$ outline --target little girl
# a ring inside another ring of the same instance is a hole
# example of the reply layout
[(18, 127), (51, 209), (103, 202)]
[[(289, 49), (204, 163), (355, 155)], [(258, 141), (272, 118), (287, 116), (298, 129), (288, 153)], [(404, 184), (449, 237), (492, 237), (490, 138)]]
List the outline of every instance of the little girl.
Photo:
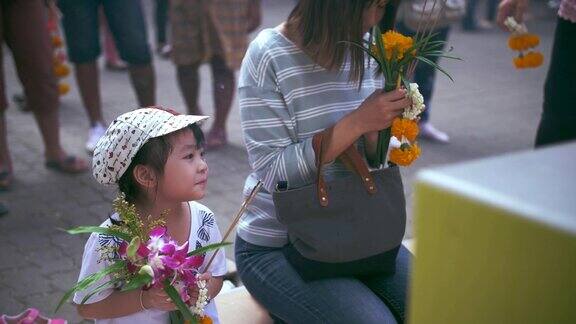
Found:
[[(190, 251), (206, 245), (220, 242), (221, 236), (212, 212), (206, 207), (194, 201), (204, 197), (207, 183), (208, 167), (203, 156), (204, 137), (197, 123), (207, 118), (203, 116), (179, 115), (175, 112), (158, 108), (142, 108), (123, 114), (112, 123), (98, 143), (93, 156), (93, 174), (97, 181), (103, 184), (116, 184), (128, 202), (134, 204), (140, 216), (160, 217), (163, 211), (170, 211), (164, 217), (169, 235), (180, 244), (189, 241)], [(102, 291), (88, 299), (84, 305), (80, 302), (89, 291), (78, 292), (74, 297), (79, 314), (86, 318), (95, 319), (97, 323), (169, 323), (169, 311), (177, 309), (162, 288), (122, 292), (118, 289), (111, 288)], [(79, 280), (99, 271), (109, 265), (109, 261), (102, 255), (108, 246), (120, 243), (113, 237), (93, 233), (86, 243)], [(208, 298), (216, 297), (222, 286), (222, 278), (226, 273), (225, 252), (221, 249), (216, 252), (207, 252), (199, 279), (208, 280)], [(205, 309), (205, 314), (218, 324), (217, 312), (214, 303), (210, 302)], [(106, 226), (122, 220), (115, 213), (100, 226)], [(187, 287), (194, 300), (198, 294), (198, 287)], [(213, 253), (218, 253), (209, 269), (204, 269)], [(110, 280), (105, 277), (100, 283)]]

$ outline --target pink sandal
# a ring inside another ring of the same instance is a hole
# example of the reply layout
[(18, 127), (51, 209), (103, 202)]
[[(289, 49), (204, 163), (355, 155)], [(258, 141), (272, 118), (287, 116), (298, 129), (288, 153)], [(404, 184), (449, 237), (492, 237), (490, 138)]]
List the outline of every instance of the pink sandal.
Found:
[(38, 310), (34, 308), (30, 308), (19, 314), (14, 316), (2, 315), (0, 317), (0, 324), (67, 324), (67, 321), (63, 319), (50, 319), (42, 316)]

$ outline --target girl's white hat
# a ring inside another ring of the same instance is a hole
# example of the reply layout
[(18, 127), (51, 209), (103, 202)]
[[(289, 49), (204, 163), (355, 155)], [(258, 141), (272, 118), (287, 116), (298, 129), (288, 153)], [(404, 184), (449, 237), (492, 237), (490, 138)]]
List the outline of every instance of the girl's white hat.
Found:
[(208, 116), (186, 115), (181, 115), (175, 112), (161, 108), (150, 107), (133, 110), (118, 117), (111, 123), (103, 137), (99, 140), (95, 149), (92, 163), (93, 175), (99, 183), (106, 184), (113, 184), (117, 182), (125, 172), (138, 151), (149, 139), (162, 136), (179, 130), (209, 118)]

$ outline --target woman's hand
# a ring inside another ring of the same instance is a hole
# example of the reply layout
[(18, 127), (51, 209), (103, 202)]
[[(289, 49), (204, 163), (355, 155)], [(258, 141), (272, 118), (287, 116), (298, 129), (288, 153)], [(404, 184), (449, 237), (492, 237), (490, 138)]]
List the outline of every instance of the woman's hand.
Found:
[(177, 309), (177, 308), (162, 287), (153, 287), (143, 292), (142, 299), (143, 306), (148, 309), (156, 309), (164, 311), (171, 311)]
[(518, 23), (522, 23), (524, 15), (528, 7), (529, 0), (502, 0), (499, 5), (498, 9), (497, 18), (497, 23), (502, 29), (507, 30), (507, 27), (503, 24), (507, 17), (513, 16)]
[(380, 90), (374, 91), (360, 106), (357, 110), (353, 112), (356, 125), (360, 129), (362, 134), (378, 131), (389, 127), (397, 116), (401, 115), (404, 109), (411, 105), (411, 100), (406, 97), (406, 90), (402, 88), (385, 93)]

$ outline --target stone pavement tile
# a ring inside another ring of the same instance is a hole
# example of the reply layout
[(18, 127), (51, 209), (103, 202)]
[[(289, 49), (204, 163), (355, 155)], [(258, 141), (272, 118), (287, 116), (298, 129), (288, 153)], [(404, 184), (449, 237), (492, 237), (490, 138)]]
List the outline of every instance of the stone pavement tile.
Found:
[[(11, 244), (3, 245), (0, 251), (0, 270), (3, 274), (4, 272), (9, 273), (14, 269), (16, 269), (27, 266), (29, 263), (16, 248)], [(7, 285), (9, 281), (8, 278), (4, 277), (0, 277), (0, 283)]]
[(7, 287), (0, 287), (0, 314), (15, 315), (21, 312), (26, 309), (26, 305), (23, 303), (15, 299), (13, 295), (9, 291)]
[(79, 262), (74, 262), (74, 257), (70, 256), (60, 257), (53, 257), (48, 260), (48, 256), (43, 253), (39, 253), (38, 255), (30, 256), (30, 261), (38, 266), (38, 273), (47, 276), (69, 270), (74, 268)]
[(11, 269), (8, 271), (2, 271), (2, 279), (5, 285), (13, 289), (15, 298), (22, 298), (30, 295), (49, 292), (53, 290), (52, 289), (46, 277), (39, 274), (37, 267), (29, 263), (16, 269)]
[(75, 256), (80, 259), (84, 250), (84, 246), (86, 241), (89, 236), (88, 234), (77, 235), (73, 235), (63, 232), (55, 232), (50, 234), (50, 239), (52, 244), (62, 251), (66, 255)]
[(78, 281), (78, 277), (80, 269), (73, 269), (75, 270), (70, 270), (52, 274), (53, 275), (48, 276), (51, 285), (59, 299), (61, 298), (67, 290), (68, 290)]
[(45, 228), (41, 229), (28, 228), (24, 230), (11, 231), (3, 235), (10, 240), (10, 244), (5, 249), (13, 249), (24, 255), (28, 255), (30, 253), (36, 253), (40, 251), (54, 251), (55, 247), (51, 245), (49, 236), (50, 230)]

